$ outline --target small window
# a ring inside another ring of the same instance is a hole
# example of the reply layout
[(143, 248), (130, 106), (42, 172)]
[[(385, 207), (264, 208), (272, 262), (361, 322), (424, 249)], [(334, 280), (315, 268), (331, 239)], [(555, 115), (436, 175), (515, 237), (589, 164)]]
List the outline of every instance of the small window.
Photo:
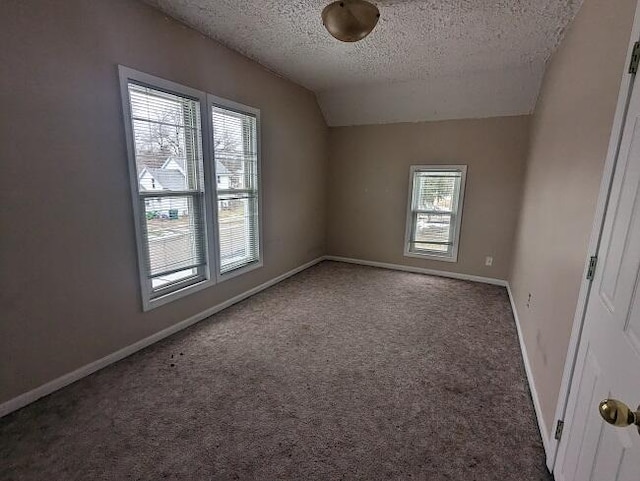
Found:
[(466, 172), (466, 166), (412, 166), (410, 170), (410, 186), (405, 245), (405, 256), (430, 258), (443, 261), (456, 262), (457, 260)]

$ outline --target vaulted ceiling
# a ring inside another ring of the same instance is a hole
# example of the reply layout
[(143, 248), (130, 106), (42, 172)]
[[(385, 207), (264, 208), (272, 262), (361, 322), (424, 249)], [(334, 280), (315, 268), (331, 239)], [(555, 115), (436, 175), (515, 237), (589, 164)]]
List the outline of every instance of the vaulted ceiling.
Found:
[(329, 0), (145, 0), (167, 14), (315, 92), (329, 126), (527, 114), (533, 110), (546, 63), (562, 38), (564, 30), (576, 14), (582, 0), (370, 0), (379, 7), (381, 15), (378, 25), (368, 37), (358, 43), (342, 43), (331, 37), (322, 25), (320, 13)]

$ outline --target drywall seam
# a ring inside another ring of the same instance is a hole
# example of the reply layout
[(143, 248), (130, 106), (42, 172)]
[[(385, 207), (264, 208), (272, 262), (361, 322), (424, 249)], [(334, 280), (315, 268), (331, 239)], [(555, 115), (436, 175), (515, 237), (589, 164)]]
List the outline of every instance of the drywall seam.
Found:
[(415, 267), (367, 260), (328, 255), (323, 257), (326, 260), (356, 264), (387, 269), (437, 276), (483, 283), (505, 287), (508, 285), (506, 280), (472, 275), (460, 273), (444, 271)]
[(0, 417), (4, 416), (29, 404), (43, 397), (63, 388), (140, 350), (149, 346), (217, 313), (233, 305), (321, 262), (325, 258), (321, 256), (234, 297), (205, 310), (167, 328), (75, 370), (1, 404), (0, 409)]
[(542, 440), (546, 458), (550, 459), (552, 454), (549, 436), (544, 419), (542, 414), (542, 410), (531, 367), (518, 316), (515, 303), (509, 283), (507, 281), (506, 285), (516, 327), (524, 365), (536, 416), (537, 422)]

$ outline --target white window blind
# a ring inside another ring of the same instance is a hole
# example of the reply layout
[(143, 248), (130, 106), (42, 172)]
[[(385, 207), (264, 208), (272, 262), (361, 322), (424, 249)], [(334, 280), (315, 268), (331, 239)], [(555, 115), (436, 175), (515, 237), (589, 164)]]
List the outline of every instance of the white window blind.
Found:
[(124, 67), (119, 65), (120, 79), (136, 232), (143, 309), (147, 310), (262, 266), (260, 206), (260, 110)]
[(257, 144), (257, 120), (255, 115), (237, 111), (215, 105), (211, 109), (213, 132), (213, 147), (215, 160), (218, 228), (218, 253), (220, 274), (227, 273), (260, 261), (259, 217), (259, 170)]
[(188, 97), (156, 89), (129, 81), (128, 88), (138, 188), (137, 192), (140, 209), (145, 258), (144, 267), (151, 284), (150, 298), (154, 298), (204, 279), (207, 261), (206, 248), (202, 137), (200, 102)]
[(466, 174), (466, 166), (412, 166), (411, 171), (411, 188), (407, 224), (407, 239), (405, 247), (405, 255), (411, 255), (433, 257), (443, 260), (457, 260), (457, 252), (460, 230), (460, 225), (463, 193)]

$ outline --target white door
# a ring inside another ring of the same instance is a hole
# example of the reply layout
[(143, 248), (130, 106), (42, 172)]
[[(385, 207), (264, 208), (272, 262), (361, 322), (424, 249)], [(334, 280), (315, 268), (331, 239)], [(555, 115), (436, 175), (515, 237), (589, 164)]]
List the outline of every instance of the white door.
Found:
[(635, 412), (640, 404), (640, 250), (640, 83), (636, 77), (619, 151), (598, 257), (598, 263), (586, 311), (585, 321), (567, 407), (564, 430), (559, 446), (554, 472), (557, 481), (640, 481), (640, 434), (635, 426), (615, 427), (604, 422), (599, 413), (599, 402), (607, 398), (614, 398), (624, 402)]

